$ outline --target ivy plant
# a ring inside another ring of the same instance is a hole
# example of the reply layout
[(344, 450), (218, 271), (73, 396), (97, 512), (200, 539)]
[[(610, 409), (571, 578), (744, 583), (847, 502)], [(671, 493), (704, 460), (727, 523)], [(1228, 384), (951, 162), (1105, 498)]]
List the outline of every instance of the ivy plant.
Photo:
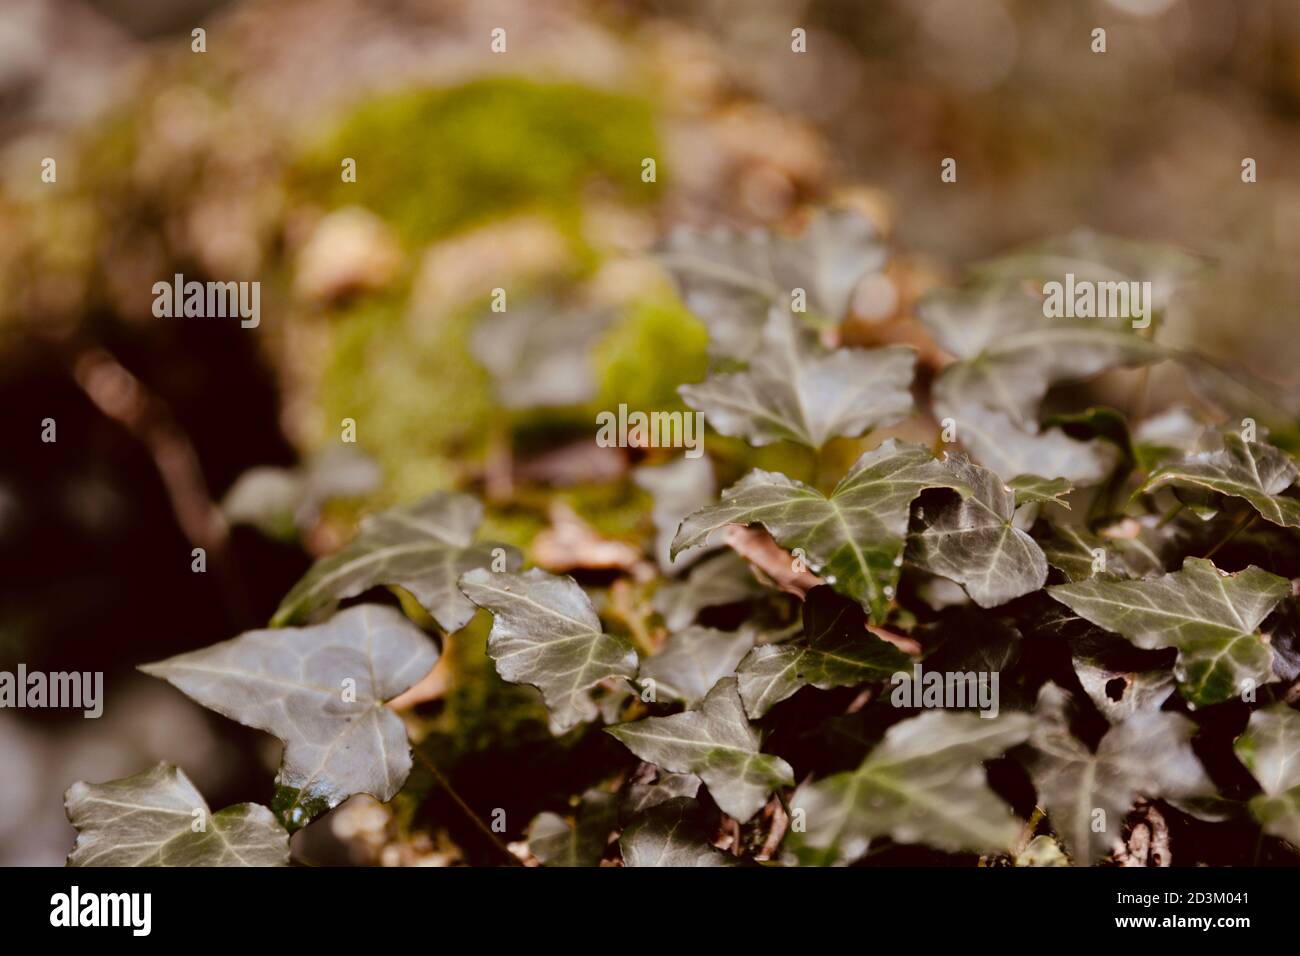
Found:
[[(1010, 253), (915, 302), (913, 345), (873, 337), (853, 315), (854, 288), (889, 268), (890, 249), (865, 217), (843, 208), (816, 213), (800, 235), (675, 231), (659, 259), (710, 334), (712, 367), (702, 380), (682, 383), (677, 414), (701, 414), (710, 427), (703, 459), (669, 448), (624, 448), (603, 500), (623, 502), (614, 530), (589, 528), (544, 480), (505, 492), (469, 468), (462, 487), (370, 514), (345, 546), (317, 560), (263, 627), (141, 668), (206, 707), (282, 742), (279, 771), (261, 802), (212, 811), (181, 768), (165, 764), (107, 784), (74, 783), (66, 799), (78, 835), (69, 865), (284, 865), (299, 861), (293, 834), (359, 794), (400, 807), (404, 827), (462, 833), (468, 862), (563, 866), (810, 866), (903, 863), (1088, 866), (1125, 860), (1135, 823), (1161, 816), (1162, 854), (1180, 863), (1300, 862), (1300, 602), (1300, 495), (1292, 449), (1270, 441), (1264, 409), (1189, 394), (1186, 404), (1147, 412), (1150, 366), (1203, 370), (1208, 359), (1162, 341), (1161, 319), (1207, 264), (1177, 251), (1082, 233)], [(474, 350), (496, 381), (522, 456), (546, 407), (589, 401), (583, 349), (605, 323), (566, 322), (543, 300), (481, 324)], [(1053, 318), (1041, 286), (1068, 273), (1078, 281), (1150, 283), (1150, 318)], [(478, 728), (475, 755), (506, 747), (520, 762), (510, 795), (474, 789), (468, 753), (439, 743), (450, 719)], [(519, 377), (522, 360), (537, 358), (574, 393), (566, 399)], [(1071, 403), (1099, 376), (1106, 379), (1119, 407)], [(546, 715), (540, 728), (512, 719), (518, 703)], [(501, 322), (520, 323), (527, 336), (502, 335)]]

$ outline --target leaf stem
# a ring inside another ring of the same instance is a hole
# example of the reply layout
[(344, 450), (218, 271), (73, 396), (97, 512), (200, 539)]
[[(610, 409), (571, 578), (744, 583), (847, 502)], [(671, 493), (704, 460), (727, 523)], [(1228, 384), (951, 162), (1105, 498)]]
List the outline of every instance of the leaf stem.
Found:
[(506, 846), (490, 828), (459, 795), (450, 782), (432, 762), (418, 747), (412, 747), (415, 756), (456, 805), (488, 839), (495, 848), (514, 865), (522, 866), (523, 864)]
[(1156, 526), (1157, 529), (1162, 529), (1179, 514), (1181, 513), (1185, 506), (1182, 502), (1180, 502), (1161, 517)]
[(1207, 560), (1235, 538), (1241, 532), (1251, 525), (1258, 516), (1254, 511), (1245, 514), (1237, 521), (1232, 529), (1212, 547), (1204, 556)]

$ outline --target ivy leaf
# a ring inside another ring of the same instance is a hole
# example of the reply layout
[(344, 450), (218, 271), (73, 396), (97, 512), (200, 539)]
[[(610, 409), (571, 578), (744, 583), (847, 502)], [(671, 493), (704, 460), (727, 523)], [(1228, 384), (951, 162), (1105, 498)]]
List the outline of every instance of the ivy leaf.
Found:
[(731, 523), (763, 525), (781, 547), (804, 549), (810, 569), (844, 594), (864, 604), (873, 620), (881, 620), (894, 593), (899, 575), (911, 502), (925, 488), (943, 487), (966, 493), (972, 491), (923, 446), (901, 443), (891, 439), (861, 457), (827, 497), (815, 489), (778, 473), (755, 470), (723, 493), (721, 501), (686, 518), (673, 544), (674, 554), (704, 544), (715, 531)]
[(1080, 486), (1094, 485), (1103, 480), (1115, 467), (1119, 455), (1111, 444), (1100, 439), (1081, 441), (1070, 437), (1058, 428), (1041, 429), (1034, 423), (1016, 424), (1006, 412), (971, 403), (936, 398), (936, 413), (957, 423), (957, 433), (961, 443), (975, 459), (1010, 482), (1024, 475), (1049, 476)]
[(639, 684), (653, 679), (658, 699), (676, 699), (691, 705), (702, 699), (719, 680), (734, 673), (737, 666), (754, 645), (754, 633), (748, 629), (731, 632), (693, 626), (669, 636), (655, 654), (641, 662)]
[(474, 329), (470, 345), (473, 356), (490, 372), (497, 400), (506, 409), (524, 409), (578, 405), (596, 396), (595, 364), (590, 350), (614, 318), (608, 310), (580, 306), (544, 296), (510, 307), (506, 312), (484, 314)]
[(472, 539), (483, 518), (483, 505), (470, 495), (438, 492), (413, 504), (377, 513), (364, 520), (356, 537), (339, 552), (317, 561), (282, 601), (271, 622), (273, 628), (300, 621), (317, 609), (338, 600), (353, 597), (379, 584), (400, 586), (410, 592), (448, 634), (462, 629), (473, 615), (475, 606), (456, 587), (459, 577), (468, 570), (491, 565), (497, 547), (503, 550), (507, 569), (517, 568), (522, 559), (515, 548), (488, 542), (475, 544)]
[(639, 757), (673, 773), (694, 773), (701, 777), (720, 809), (741, 823), (748, 821), (763, 805), (774, 788), (793, 784), (793, 769), (782, 759), (759, 752), (759, 737), (746, 718), (735, 678), (725, 678), (717, 683), (696, 709), (668, 717), (654, 717), (605, 728)]
[(1157, 573), (1164, 570), (1160, 558), (1138, 539), (1104, 538), (1078, 527), (1045, 522), (1034, 528), (1036, 539), (1051, 566), (1063, 572), (1070, 582), (1085, 581), (1097, 575), (1108, 575), (1113, 577), (1138, 578)]
[(683, 774), (667, 773), (656, 769), (657, 775), (653, 782), (635, 783), (629, 786), (623, 809), (626, 815), (633, 816), (676, 798), (694, 798), (702, 782), (699, 777), (693, 774)]
[(764, 346), (745, 371), (716, 374), (699, 384), (681, 386), (678, 391), (689, 407), (703, 412), (714, 429), (724, 435), (743, 438), (752, 445), (761, 446), (784, 440), (819, 449), (834, 437), (857, 437), (876, 427), (897, 422), (912, 409), (911, 385), (916, 358), (914, 349), (898, 346), (868, 350), (845, 348), (828, 351), (817, 346), (809, 329), (800, 327), (791, 312), (774, 307), (764, 331)]
[(603, 633), (599, 618), (583, 589), (571, 577), (552, 575), (535, 568), (520, 574), (493, 572), (480, 567), (462, 577), (461, 588), (474, 603), (492, 613), (493, 621), (487, 648), (502, 679), (514, 683), (526, 683), (539, 688), (549, 711), (551, 731), (558, 736), (582, 722), (591, 722), (599, 713), (590, 688), (609, 677), (635, 677), (638, 664), (636, 652), (625, 639)]
[(585, 792), (573, 824), (553, 812), (540, 813), (530, 824), (528, 835), (529, 850), (544, 866), (565, 867), (594, 867), (599, 865), (612, 831), (618, 826), (618, 799), (612, 794), (593, 789)]
[(1152, 312), (1163, 312), (1177, 288), (1205, 267), (1200, 259), (1174, 246), (1108, 236), (1085, 228), (1043, 241), (1035, 242), (978, 265), (973, 272), (985, 281), (1041, 283), (1050, 280), (1062, 281), (1066, 273), (1073, 273), (1077, 279), (1095, 282), (1134, 281), (1151, 281)]
[(907, 558), (924, 570), (960, 583), (980, 607), (994, 607), (1041, 588), (1046, 581), (1047, 561), (1041, 549), (1028, 534), (1012, 525), (1016, 494), (993, 472), (954, 454), (944, 463), (961, 484), (974, 490), (966, 498), (943, 491), (926, 497), (945, 498), (937, 504), (927, 504), (925, 497), (918, 506), (907, 548)]
[(1286, 453), (1267, 444), (1244, 441), (1235, 431), (1223, 434), (1224, 447), (1218, 451), (1195, 454), (1158, 469), (1150, 475), (1141, 492), (1151, 492), (1165, 486), (1186, 487), (1244, 499), (1264, 518), (1275, 524), (1287, 527), (1300, 527), (1300, 500), (1282, 495), (1295, 482), (1298, 472), (1295, 462)]
[(698, 803), (691, 799), (679, 797), (653, 807), (633, 820), (623, 831), (619, 843), (625, 866), (632, 867), (723, 867), (739, 865), (736, 859), (710, 845), (708, 831), (700, 819)]
[(1251, 812), (1268, 833), (1300, 847), (1300, 758), (1300, 713), (1280, 702), (1268, 707), (1257, 710), (1251, 714), (1247, 730), (1235, 743), (1234, 748), (1238, 757), (1260, 784), (1263, 793), (1252, 798), (1249, 805)]
[(1291, 589), (1288, 581), (1252, 566), (1233, 575), (1222, 575), (1209, 560), (1187, 557), (1182, 570), (1147, 581), (1119, 581), (1095, 579), (1047, 588), (1050, 595), (1095, 625), (1119, 633), (1144, 650), (1175, 646), (1179, 654), (1174, 668), (1181, 694), (1195, 707), (1222, 702), (1241, 692), (1248, 680), (1254, 686), (1273, 680), (1271, 651), (1259, 632), (1259, 625)]
[(764, 321), (772, 305), (790, 308), (794, 289), (804, 289), (810, 314), (830, 323), (839, 322), (847, 312), (855, 286), (866, 275), (881, 269), (888, 253), (873, 224), (855, 210), (826, 210), (815, 215), (802, 235), (794, 239), (763, 233), (697, 232), (679, 229), (672, 235), (659, 259), (672, 274), (687, 308), (704, 320), (709, 330), (711, 354), (747, 360), (755, 353)]
[(1069, 862), (1058, 842), (1048, 835), (1039, 835), (1031, 840), (1021, 852), (1016, 855), (1014, 865), (1018, 867), (1064, 867), (1069, 866)]
[[(289, 862), (289, 835), (267, 807), (250, 803), (236, 804), (214, 814), (187, 776), (176, 766), (163, 762), (148, 771), (102, 784), (74, 783), (66, 793), (65, 805), (69, 819), (78, 832), (76, 843), (68, 858), (68, 866), (207, 866), (287, 866)], [(201, 820), (204, 828), (196, 833), (195, 824)]]
[(318, 520), (322, 506), (330, 500), (361, 497), (375, 490), (381, 481), (380, 469), (376, 463), (349, 444), (318, 453), (296, 468), (265, 466), (254, 467), (241, 474), (222, 500), (221, 509), (228, 522), (253, 525), (268, 536), (290, 539), (311, 529)]
[(818, 586), (808, 593), (803, 608), (803, 634), (798, 640), (755, 646), (740, 663), (737, 673), (739, 691), (747, 713), (755, 719), (763, 716), (771, 707), (809, 685), (822, 689), (886, 680), (895, 672), (911, 669), (912, 660), (895, 647), (866, 630), (866, 617), (858, 603), (839, 597), (830, 587)]
[(981, 763), (1026, 740), (1032, 719), (1026, 714), (1006, 712), (995, 718), (934, 710), (893, 725), (857, 769), (801, 785), (790, 800), (793, 812), (804, 811), (806, 831), (787, 835), (786, 847), (795, 857), (847, 865), (865, 854), (873, 838), (888, 836), (899, 843), (923, 843), (948, 852), (999, 852), (1009, 850), (1019, 835), (1021, 824), (988, 786)]
[(662, 466), (644, 466), (636, 469), (633, 474), (635, 483), (654, 497), (652, 517), (656, 530), (655, 554), (660, 570), (665, 574), (672, 574), (681, 570), (703, 554), (693, 555), (689, 558), (675, 562), (671, 554), (671, 543), (681, 520), (690, 513), (710, 503), (715, 493), (715, 478), (710, 458), (702, 456), (696, 459), (684, 457)]
[(1119, 636), (1096, 627), (1081, 619), (1073, 618), (1080, 628), (1068, 638), (1071, 646), (1073, 667), (1082, 687), (1100, 712), (1112, 723), (1117, 723), (1137, 713), (1159, 710), (1165, 701), (1176, 689), (1176, 682), (1170, 668), (1176, 654), (1172, 650), (1152, 651), (1138, 649)]
[(1158, 464), (1174, 454), (1188, 454), (1197, 448), (1208, 428), (1184, 406), (1173, 406), (1136, 424), (1132, 429), (1131, 440), (1131, 451), (1138, 467), (1144, 470), (1151, 470)]
[(936, 396), (946, 405), (976, 405), (1005, 412), (1016, 426), (1036, 425), (1038, 409), (1050, 386), (1085, 379), (1111, 368), (1141, 364), (1165, 357), (1164, 350), (1134, 332), (1129, 321), (1100, 318), (1054, 318), (1044, 315), (1043, 302), (1036, 296), (1027, 296), (998, 286), (930, 293), (918, 306), (918, 316), (943, 347), (960, 359), (944, 369), (935, 383)]
[[(1063, 844), (1077, 862), (1094, 861), (1110, 853), (1118, 839), (1126, 816), (1139, 796), (1179, 800), (1214, 794), (1215, 789), (1189, 745), (1196, 728), (1188, 718), (1168, 711), (1142, 711), (1111, 727), (1102, 738), (1095, 753), (1069, 732), (1065, 693), (1050, 683), (1042, 690), (1026, 763), (1039, 798)], [(1094, 831), (1094, 820), (1104, 825), (1100, 831)]]
[(292, 831), (356, 793), (368, 793), (385, 802), (398, 793), (412, 765), (404, 724), (385, 704), (423, 678), (439, 659), (434, 642), (397, 610), (381, 605), (359, 605), (339, 612), (324, 624), (302, 628), (253, 630), (225, 642), (140, 667), (142, 671), (165, 680), (202, 705), (232, 719), (278, 737), (285, 744), (272, 808)]
[(1049, 504), (1057, 504), (1069, 511), (1070, 507), (1069, 502), (1062, 500), (1063, 496), (1069, 493), (1073, 487), (1069, 481), (1063, 478), (1045, 478), (1030, 474), (1022, 474), (1006, 483), (1014, 493), (1016, 506), (1030, 503)]
[(693, 622), (703, 609), (740, 602), (761, 596), (765, 592), (747, 562), (732, 551), (726, 551), (695, 566), (684, 581), (665, 583), (658, 588), (652, 600), (652, 606), (663, 618), (670, 631), (682, 630)]

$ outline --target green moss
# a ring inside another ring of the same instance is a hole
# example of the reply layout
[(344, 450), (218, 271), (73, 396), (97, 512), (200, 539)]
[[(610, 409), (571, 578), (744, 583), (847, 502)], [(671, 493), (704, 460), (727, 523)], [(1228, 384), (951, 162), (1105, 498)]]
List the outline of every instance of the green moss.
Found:
[(456, 483), (452, 458), (471, 458), (481, 453), (492, 410), (486, 373), (469, 357), (468, 342), (472, 318), (466, 314), (447, 316), (434, 342), (416, 343), (397, 300), (372, 300), (359, 303), (335, 321), (333, 350), (322, 384), (322, 404), (326, 428), (336, 430), (344, 417), (356, 419), (358, 445), (378, 460), (389, 479), (387, 489), (394, 501), (405, 501)]
[(635, 303), (625, 318), (613, 328), (595, 350), (600, 379), (600, 392), (595, 410), (614, 409), (622, 402), (631, 409), (647, 411), (685, 409), (677, 393), (677, 385), (702, 380), (707, 369), (707, 329), (676, 300), (650, 299)]
[[(297, 162), (289, 180), (305, 199), (333, 206), (360, 204), (379, 214), (412, 245), (429, 242), (493, 217), (533, 210), (549, 215), (573, 244), (579, 264), (591, 268), (594, 254), (579, 237), (583, 192), (593, 180), (608, 180), (628, 202), (653, 201), (656, 186), (640, 182), (640, 160), (656, 153), (650, 108), (643, 101), (569, 84), (542, 84), (514, 78), (491, 78), (452, 88), (399, 93), (363, 104)], [(389, 479), (386, 490), (393, 500), (406, 500), (457, 482), (453, 461), (481, 458), (489, 428), (507, 427), (513, 422), (492, 404), (489, 378), (469, 353), (468, 340), (478, 312), (468, 308), (444, 320), (433, 336), (417, 338), (404, 320), (403, 298), (356, 302), (333, 320), (333, 350), (320, 387), (325, 428), (332, 433), (346, 416), (357, 420), (359, 445), (379, 460)], [(687, 325), (680, 310), (661, 305), (637, 310), (604, 351), (613, 361), (605, 380), (646, 380), (638, 360), (670, 341), (679, 353), (684, 334), (691, 354), (703, 354), (703, 331)], [(653, 385), (631, 397), (671, 395), (675, 372), (657, 369)], [(346, 155), (358, 161), (357, 183), (341, 183), (339, 162)]]
[[(410, 242), (420, 244), (503, 214), (529, 208), (545, 211), (573, 235), (581, 214), (581, 194), (593, 179), (609, 181), (625, 200), (637, 202), (657, 199), (657, 185), (640, 182), (641, 159), (657, 155), (650, 107), (644, 101), (573, 84), (547, 84), (508, 76), (479, 80), (451, 88), (403, 92), (367, 102), (303, 155), (290, 182), (305, 196), (333, 207), (359, 203), (383, 217)], [(345, 156), (357, 160), (357, 182), (342, 183), (339, 165)]]

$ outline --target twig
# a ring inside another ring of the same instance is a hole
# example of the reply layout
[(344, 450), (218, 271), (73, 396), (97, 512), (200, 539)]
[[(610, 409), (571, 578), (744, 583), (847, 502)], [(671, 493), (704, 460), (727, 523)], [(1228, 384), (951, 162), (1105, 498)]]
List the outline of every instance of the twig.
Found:
[(73, 379), (101, 413), (124, 427), (148, 449), (166, 491), (174, 515), (182, 532), (192, 545), (203, 549), (222, 581), (234, 610), (246, 621), (251, 619), (252, 610), (229, 553), (229, 529), (223, 514), (211, 498), (195, 448), (183, 430), (175, 422), (167, 405), (103, 348), (89, 348), (76, 353), (70, 366)]
[(469, 818), (499, 852), (510, 860), (512, 865), (524, 865), (505, 845), (491, 829), (460, 796), (448, 780), (418, 747), (412, 747), (413, 751), (420, 762), (430, 773), (465, 816)]
[(1254, 522), (1258, 515), (1254, 512), (1250, 512), (1240, 517), (1230, 532), (1211, 548), (1203, 557), (1207, 560), (1236, 537), (1241, 532)]

